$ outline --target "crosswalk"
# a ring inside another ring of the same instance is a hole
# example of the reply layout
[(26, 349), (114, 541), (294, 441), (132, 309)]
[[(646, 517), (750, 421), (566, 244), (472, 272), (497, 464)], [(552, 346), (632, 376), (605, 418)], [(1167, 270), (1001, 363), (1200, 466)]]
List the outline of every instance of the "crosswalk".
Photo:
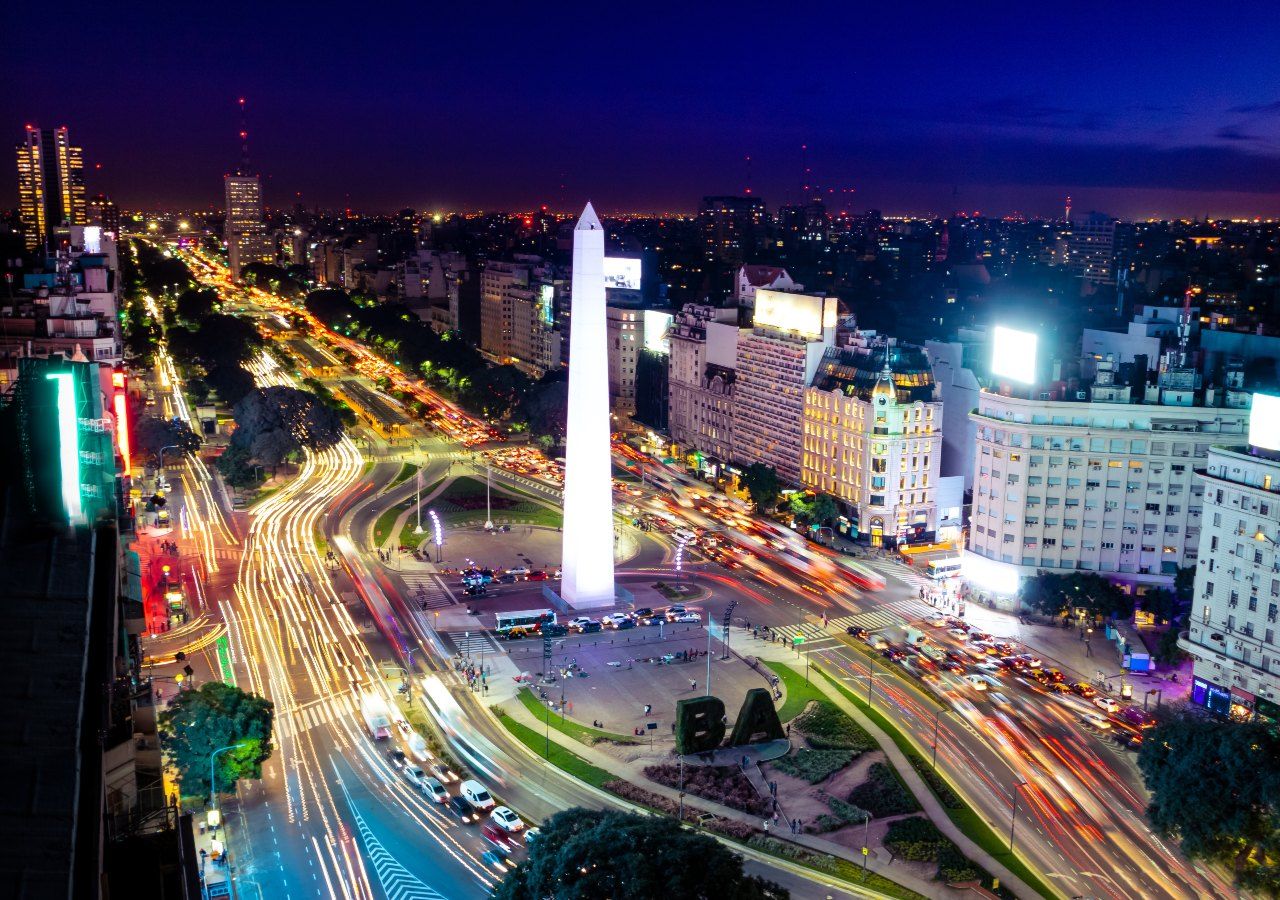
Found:
[(400, 574), (406, 586), (406, 599), (410, 602), (418, 604), (420, 608), (428, 610), (448, 607), (456, 604), (456, 600), (451, 593), (441, 582), (439, 578), (431, 573), (423, 571), (413, 572), (406, 571)]
[(890, 560), (862, 558), (859, 563), (868, 567), (889, 578), (895, 579), (916, 589), (924, 588), (926, 591), (938, 588), (938, 584), (932, 581), (915, 569)]
[(290, 710), (286, 715), (277, 716), (274, 725), (274, 732), (277, 737), (283, 738), (305, 733), (340, 718), (354, 714), (354, 711), (345, 700), (338, 698), (325, 698)]
[(849, 627), (860, 627), (872, 632), (891, 627), (901, 627), (911, 620), (920, 618), (935, 610), (925, 604), (913, 599), (906, 599), (888, 603), (876, 609), (850, 615), (830, 618), (825, 629), (820, 623), (804, 623), (771, 627), (772, 631), (781, 636), (787, 643), (792, 643), (796, 637), (803, 637), (805, 643), (835, 640), (835, 635), (844, 633)]
[(494, 642), (487, 632), (478, 630), (469, 632), (445, 632), (445, 634), (463, 656), (477, 655), (482, 652), (500, 652), (501, 648)]

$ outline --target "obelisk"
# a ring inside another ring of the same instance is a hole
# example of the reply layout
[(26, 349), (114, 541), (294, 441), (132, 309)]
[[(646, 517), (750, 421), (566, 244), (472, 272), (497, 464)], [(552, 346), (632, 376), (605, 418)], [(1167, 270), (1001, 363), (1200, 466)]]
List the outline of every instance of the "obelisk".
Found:
[(573, 245), (570, 349), (566, 441), (561, 596), (570, 606), (580, 609), (607, 607), (615, 604), (614, 558), (606, 308), (604, 273), (604, 231), (589, 202), (576, 225)]

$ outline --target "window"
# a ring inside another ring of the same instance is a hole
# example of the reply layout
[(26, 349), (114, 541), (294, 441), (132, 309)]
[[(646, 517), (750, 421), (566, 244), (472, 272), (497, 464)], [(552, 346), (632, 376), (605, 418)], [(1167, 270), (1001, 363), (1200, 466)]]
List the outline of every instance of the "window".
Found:
[(1106, 550), (1114, 550), (1115, 546), (1114, 542), (1109, 542), (1105, 541), (1101, 543), (1101, 549)]

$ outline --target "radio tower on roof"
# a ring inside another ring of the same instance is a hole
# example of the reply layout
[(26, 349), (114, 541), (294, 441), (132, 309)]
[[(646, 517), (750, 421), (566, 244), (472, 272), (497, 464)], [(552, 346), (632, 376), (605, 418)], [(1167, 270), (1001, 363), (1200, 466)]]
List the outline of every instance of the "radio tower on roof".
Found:
[(245, 98), (241, 97), (238, 102), (240, 113), (240, 130), (239, 135), (241, 142), (241, 151), (240, 162), (236, 174), (244, 176), (251, 175), (249, 152)]

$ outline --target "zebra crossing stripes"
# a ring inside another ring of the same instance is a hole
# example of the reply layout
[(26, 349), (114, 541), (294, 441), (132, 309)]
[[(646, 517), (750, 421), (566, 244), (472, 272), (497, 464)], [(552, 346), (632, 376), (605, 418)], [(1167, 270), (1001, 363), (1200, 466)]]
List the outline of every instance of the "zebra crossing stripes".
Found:
[(304, 733), (328, 723), (351, 712), (341, 707), (336, 701), (325, 699), (295, 708), (286, 716), (277, 717), (275, 728), (277, 736), (288, 737)]
[(493, 642), (486, 632), (476, 630), (469, 632), (446, 632), (445, 634), (463, 656), (478, 654), (482, 651), (493, 652), (501, 650)]
[(444, 895), (432, 888), (411, 872), (385, 847), (353, 803), (344, 782), (342, 788), (355, 819), (360, 837), (377, 878), (388, 900), (448, 900)]
[(437, 609), (455, 605), (457, 601), (436, 575), (426, 572), (406, 572), (400, 575), (406, 586), (406, 599), (417, 604), (423, 609)]

